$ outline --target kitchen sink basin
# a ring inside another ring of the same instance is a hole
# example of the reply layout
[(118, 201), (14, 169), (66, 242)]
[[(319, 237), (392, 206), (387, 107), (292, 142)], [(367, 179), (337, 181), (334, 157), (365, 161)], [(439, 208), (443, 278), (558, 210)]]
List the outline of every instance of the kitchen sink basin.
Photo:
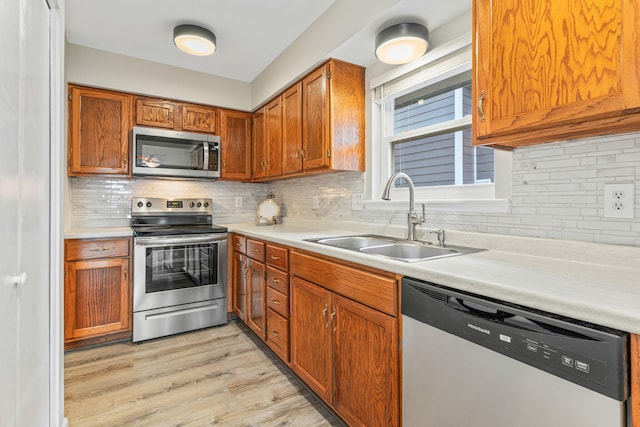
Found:
[(336, 247), (353, 250), (358, 250), (369, 247), (374, 246), (387, 245), (395, 243), (397, 239), (378, 236), (344, 236), (340, 237), (336, 237), (316, 239), (309, 239), (310, 241)]
[(451, 256), (460, 254), (460, 252), (454, 249), (443, 247), (437, 247), (416, 243), (395, 243), (393, 244), (361, 248), (361, 252), (365, 253), (378, 255), (403, 260), (416, 260), (416, 261), (438, 257)]
[(446, 247), (435, 246), (426, 242), (414, 241), (383, 236), (371, 235), (358, 235), (356, 236), (342, 236), (308, 239), (305, 240), (334, 247), (355, 251), (365, 254), (390, 258), (408, 262), (415, 262), (438, 258), (448, 257), (481, 251), (485, 249), (480, 249), (456, 246), (444, 246)]

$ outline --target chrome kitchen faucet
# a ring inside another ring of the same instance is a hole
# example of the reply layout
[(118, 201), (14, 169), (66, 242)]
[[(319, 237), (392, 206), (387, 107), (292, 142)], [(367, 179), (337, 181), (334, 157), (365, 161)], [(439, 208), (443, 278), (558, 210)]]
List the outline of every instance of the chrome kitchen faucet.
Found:
[(416, 240), (415, 235), (415, 228), (417, 225), (425, 222), (425, 205), (422, 203), (422, 216), (419, 216), (414, 210), (414, 206), (415, 202), (414, 197), (415, 190), (414, 185), (410, 177), (404, 173), (400, 172), (392, 175), (387, 182), (383, 191), (381, 198), (384, 200), (391, 200), (390, 193), (391, 188), (396, 179), (402, 178), (407, 182), (409, 189), (409, 211), (407, 217), (408, 235), (407, 240)]

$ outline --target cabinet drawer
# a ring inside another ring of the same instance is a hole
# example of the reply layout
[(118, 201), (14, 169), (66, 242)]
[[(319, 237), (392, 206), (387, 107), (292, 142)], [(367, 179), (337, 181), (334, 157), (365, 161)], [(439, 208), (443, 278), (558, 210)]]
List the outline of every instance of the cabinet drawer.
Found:
[(243, 254), (246, 254), (246, 238), (242, 236), (234, 235), (233, 238), (233, 248), (234, 250)]
[(289, 300), (288, 296), (281, 293), (277, 291), (270, 287), (267, 287), (267, 307), (279, 313), (284, 317), (289, 318)]
[(271, 309), (267, 309), (267, 343), (272, 350), (282, 358), (285, 362), (289, 363), (289, 321)]
[(398, 313), (398, 298), (397, 281), (394, 274), (381, 272), (377, 275), (376, 270), (362, 266), (358, 268), (315, 256), (309, 253), (291, 251), (290, 270), (291, 274), (321, 286), (329, 290), (378, 310), (396, 317)]
[(256, 260), (260, 261), (264, 261), (265, 253), (265, 244), (264, 242), (251, 239), (246, 239), (246, 254), (250, 257)]
[(99, 239), (97, 240), (65, 240), (65, 260), (68, 261), (118, 257), (129, 257), (130, 239)]
[(288, 251), (286, 248), (267, 244), (266, 247), (266, 260), (267, 264), (274, 266), (283, 270), (288, 270)]
[(281, 271), (267, 265), (267, 285), (272, 288), (285, 295), (289, 295), (289, 278), (287, 273)]

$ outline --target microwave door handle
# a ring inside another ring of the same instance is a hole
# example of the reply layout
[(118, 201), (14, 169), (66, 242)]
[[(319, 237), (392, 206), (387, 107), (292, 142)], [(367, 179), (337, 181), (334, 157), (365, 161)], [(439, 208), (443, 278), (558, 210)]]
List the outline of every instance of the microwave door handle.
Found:
[(203, 157), (204, 155), (203, 162), (203, 170), (208, 170), (209, 164), (209, 146), (208, 142), (204, 141), (203, 144)]

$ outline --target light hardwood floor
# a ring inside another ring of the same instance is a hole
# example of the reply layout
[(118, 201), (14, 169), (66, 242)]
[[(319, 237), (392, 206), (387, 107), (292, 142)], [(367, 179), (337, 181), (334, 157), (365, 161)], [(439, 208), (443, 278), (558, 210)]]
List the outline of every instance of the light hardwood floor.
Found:
[(71, 427), (90, 426), (343, 426), (340, 420), (320, 403), (317, 397), (310, 392), (267, 350), (263, 350), (255, 337), (250, 337), (248, 329), (234, 320), (227, 325), (136, 344), (120, 343), (65, 353), (65, 412)]

